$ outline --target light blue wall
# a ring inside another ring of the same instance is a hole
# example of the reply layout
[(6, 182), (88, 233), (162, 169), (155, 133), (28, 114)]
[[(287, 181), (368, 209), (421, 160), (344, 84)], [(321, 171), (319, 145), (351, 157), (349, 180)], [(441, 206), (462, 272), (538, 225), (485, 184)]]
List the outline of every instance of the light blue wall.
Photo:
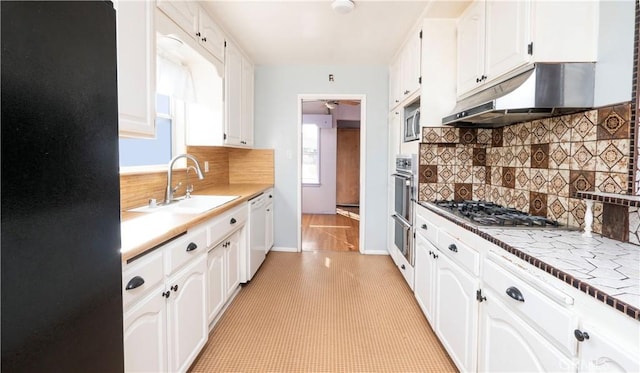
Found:
[[(366, 160), (360, 164), (366, 168), (366, 180), (361, 180), (365, 190), (365, 214), (366, 226), (365, 231), (367, 251), (378, 250), (386, 250), (387, 202), (387, 166), (388, 68), (384, 66), (257, 66), (255, 72), (255, 147), (260, 148), (273, 148), (275, 152), (275, 246), (291, 248), (297, 247), (297, 200), (300, 192), (297, 187), (297, 158), (298, 94), (361, 94), (366, 96)], [(333, 74), (336, 80), (330, 83), (328, 79), (329, 74)]]

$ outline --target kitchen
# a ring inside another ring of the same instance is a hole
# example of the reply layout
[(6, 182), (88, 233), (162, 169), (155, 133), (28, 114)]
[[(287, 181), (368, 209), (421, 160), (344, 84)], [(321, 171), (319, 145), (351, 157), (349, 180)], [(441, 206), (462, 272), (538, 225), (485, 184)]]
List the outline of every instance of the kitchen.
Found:
[[(455, 148), (463, 148), (465, 144), (461, 142), (460, 130), (456, 128), (452, 136), (455, 140), (440, 140), (451, 135), (446, 129), (436, 131), (435, 138), (424, 136), (422, 140), (409, 142), (391, 141), (394, 137), (399, 140), (400, 131), (392, 130), (395, 124), (387, 125), (387, 118), (392, 115), (391, 123), (398, 123), (393, 117), (395, 112), (400, 110), (394, 110), (393, 95), (387, 83), (389, 75), (394, 76), (393, 64), (389, 73), (387, 63), (383, 66), (374, 66), (368, 65), (352, 66), (333, 63), (325, 66), (315, 65), (294, 64), (295, 60), (289, 65), (268, 64), (252, 66), (246, 53), (258, 53), (248, 49), (231, 55), (235, 60), (234, 69), (227, 69), (227, 53), (221, 44), (216, 44), (207, 52), (206, 59), (216, 66), (212, 80), (213, 87), (220, 80), (214, 76), (220, 77), (228, 73), (227, 80), (239, 79), (235, 94), (224, 92), (225, 97), (230, 97), (229, 107), (224, 108), (225, 115), (240, 115), (235, 118), (245, 126), (236, 128), (237, 132), (229, 133), (229, 141), (238, 141), (231, 147), (210, 147), (204, 143), (210, 140), (223, 142), (227, 139), (221, 138), (222, 131), (213, 131), (214, 139), (205, 139), (203, 135), (192, 136), (203, 142), (189, 147), (188, 152), (197, 158), (205, 176), (204, 180), (197, 180), (196, 176), (192, 177), (194, 194), (205, 191), (221, 195), (239, 195), (239, 199), (227, 208), (216, 210), (216, 216), (205, 216), (184, 221), (168, 223), (170, 227), (183, 227), (177, 230), (183, 232), (188, 225), (187, 236), (179, 236), (174, 244), (192, 237), (197, 246), (223, 245), (228, 258), (234, 258), (225, 250), (241, 244), (246, 234), (240, 233), (233, 239), (229, 238), (245, 228), (227, 227), (233, 218), (239, 224), (251, 224), (244, 212), (232, 209), (259, 192), (266, 192), (270, 186), (274, 186), (274, 231), (275, 239), (274, 248), (285, 251), (297, 251), (300, 246), (299, 230), (291, 229), (299, 215), (300, 204), (299, 197), (300, 185), (295, 173), (287, 171), (296, 169), (297, 160), (295, 155), (299, 140), (295, 136), (296, 110), (295, 103), (297, 95), (312, 92), (366, 95), (366, 121), (363, 132), (362, 149), (365, 178), (361, 188), (366, 191), (364, 201), (362, 233), (361, 252), (365, 254), (383, 254), (390, 250), (393, 258), (397, 257), (393, 251), (393, 237), (389, 216), (392, 209), (378, 202), (387, 198), (393, 191), (390, 175), (396, 166), (392, 164), (397, 153), (421, 154), (420, 167), (422, 171), (432, 164), (423, 162), (422, 157), (427, 154), (431, 144), (446, 144), (457, 143)], [(454, 15), (444, 15), (445, 11), (433, 3), (424, 13), (426, 20), (416, 18), (411, 27), (423, 30), (423, 39), (416, 38), (417, 33), (411, 32), (407, 34), (411, 45), (417, 45), (422, 48), (423, 53), (417, 53), (423, 83), (418, 83), (417, 88), (408, 88), (407, 98), (399, 100), (411, 108), (420, 99), (422, 127), (441, 126), (442, 118), (451, 113), (456, 101), (456, 26), (458, 17), (462, 14), (466, 4), (452, 6), (458, 13)], [(154, 32), (149, 33), (149, 25), (139, 20), (154, 20), (157, 14), (162, 14), (157, 26), (162, 34), (176, 33), (179, 35), (186, 34), (184, 30), (175, 26), (186, 19), (180, 19), (174, 12), (174, 17), (167, 17), (171, 12), (171, 2), (158, 2), (158, 7), (163, 9), (158, 13), (155, 4), (139, 9), (146, 17), (134, 17), (135, 22), (130, 23), (137, 27), (135, 35), (147, 35), (139, 39), (131, 38), (131, 47), (125, 57), (139, 56), (132, 63), (143, 66), (142, 74), (136, 74), (123, 82), (119, 80), (119, 89), (123, 88), (122, 84), (131, 84), (136, 87), (153, 91), (153, 81), (150, 67), (156, 55), (149, 48), (155, 45), (147, 40)], [(121, 204), (118, 209), (126, 210), (147, 204), (151, 198), (161, 202), (165, 197), (167, 186), (167, 171), (165, 166), (165, 170), (146, 173), (144, 177), (120, 174), (120, 198), (115, 197)], [(136, 96), (131, 89), (119, 92), (121, 97), (130, 97), (125, 102), (136, 103), (131, 107), (121, 106), (121, 110), (128, 109), (133, 115), (129, 116), (129, 129), (141, 133), (149, 132), (149, 110), (152, 105), (151, 95)], [(154, 252), (168, 255), (159, 259), (160, 255), (143, 256), (140, 260), (156, 263), (160, 263), (159, 278), (179, 278), (186, 268), (197, 267), (202, 274), (202, 263), (188, 264), (179, 257), (167, 259), (174, 251), (169, 247)], [(187, 37), (182, 40), (195, 50), (202, 51), (210, 49), (209, 44), (201, 39), (215, 40), (221, 29), (215, 22), (209, 22), (206, 36), (199, 39)], [(129, 225), (129, 229), (123, 230), (123, 243), (132, 242), (126, 234), (133, 232), (142, 236), (146, 236), (144, 230), (152, 226), (159, 230), (163, 230), (163, 224), (167, 224), (157, 212), (146, 218), (153, 222), (139, 226)], [(134, 251), (123, 251), (124, 260), (133, 259), (139, 252), (133, 253), (141, 247), (152, 247), (163, 242), (173, 234), (167, 232), (150, 238), (147, 236), (132, 244)], [(5, 214), (7, 196), (23, 197), (19, 200), (23, 200), (30, 192), (35, 194), (51, 192), (47, 190), (33, 190), (25, 185), (18, 186), (26, 189), (17, 191), (24, 194), (4, 194), (3, 199), (3, 243), (11, 242), (5, 234), (11, 229)], [(72, 183), (65, 179), (59, 180), (49, 173), (43, 173), (52, 179), (52, 191), (63, 189), (72, 184), (88, 185), (92, 178), (82, 177), (88, 175), (81, 171), (81, 175)], [(632, 321), (625, 319), (616, 322), (619, 328), (637, 331), (637, 320), (609, 307)], [(497, 152), (487, 142), (477, 141), (483, 132), (485, 136), (490, 133), (492, 139), (497, 131), (488, 132), (478, 129), (475, 133), (477, 138), (473, 143), (483, 145), (489, 154)], [(209, 4), (219, 6), (218, 11), (224, 11), (224, 7), (230, 7), (224, 17), (217, 16), (229, 22), (234, 22), (232, 4), (223, 2)], [(257, 179), (261, 185), (254, 189), (248, 188), (242, 192), (237, 189), (224, 189), (223, 185), (255, 183)], [(596, 203), (593, 208), (596, 212), (593, 226), (595, 234), (606, 225), (600, 219), (600, 206)], [(189, 169), (191, 162), (176, 167), (174, 180), (183, 180)], [(17, 144), (15, 148), (8, 148), (3, 140), (3, 156), (5, 163), (9, 162), (9, 149), (23, 156), (24, 151)], [(421, 182), (419, 200), (430, 201), (427, 192), (430, 182)], [(425, 58), (423, 52), (430, 49), (440, 51), (448, 58)], [(5, 310), (5, 289), (6, 283), (5, 260), (3, 260), (3, 315)], [(205, 17), (217, 14), (210, 9), (204, 12), (197, 4), (194, 9)], [(80, 170), (90, 169), (90, 164), (82, 168), (72, 168), (64, 170), (65, 174), (72, 175)], [(631, 87), (625, 99), (610, 101), (611, 104), (622, 103), (631, 101)], [(16, 191), (4, 177), (2, 187), (6, 192)], [(415, 48), (410, 50), (408, 59), (415, 64), (416, 58)], [(47, 154), (41, 153), (33, 161), (36, 165), (41, 162)], [(229, 289), (222, 289), (223, 299), (233, 296), (223, 290), (233, 292), (234, 286)], [(620, 118), (633, 118), (615, 108), (614, 110)], [(20, 171), (15, 171), (15, 180), (23, 180), (23, 184), (28, 184), (30, 180), (18, 177)], [(624, 342), (629, 342), (628, 350), (634, 351), (632, 338), (627, 338)], [(460, 365), (459, 370), (474, 370), (472, 365)], [(289, 109), (282, 109), (282, 102), (294, 102)], [(506, 148), (525, 145), (503, 142)], [(575, 357), (577, 347), (573, 346), (573, 352), (560, 352)], [(463, 180), (452, 182), (454, 194), (456, 184), (467, 184)], [(426, 89), (428, 82), (439, 88), (431, 90)], [(626, 149), (628, 153), (633, 153), (634, 144), (630, 144)], [(242, 96), (242, 92), (249, 92), (255, 88), (255, 94)], [(255, 68), (255, 80), (245, 78), (252, 75), (252, 68)], [(209, 97), (205, 94), (203, 99), (218, 102), (214, 97)], [(430, 21), (428, 16), (429, 10), (437, 18)], [(136, 300), (124, 300), (125, 304), (137, 304)], [(335, 82), (329, 82), (328, 75), (333, 73)], [(167, 279), (167, 289), (176, 284)], [(436, 221), (437, 217), (429, 216), (427, 211), (428, 221)], [(5, 127), (3, 127), (3, 139), (8, 139), (9, 133), (5, 134)], [(66, 199), (61, 196), (60, 205), (64, 206)], [(118, 284), (120, 291), (128, 282), (128, 278), (126, 283)], [(46, 171), (46, 165), (44, 164), (37, 170)], [(596, 38), (596, 34), (589, 34), (582, 36)], [(629, 139), (634, 139), (635, 132), (630, 132)], [(126, 214), (123, 214), (124, 225), (127, 226)], [(578, 296), (574, 296), (576, 303), (582, 302)], [(219, 121), (222, 127), (226, 119), (222, 118)], [(182, 366), (176, 366), (173, 370), (182, 370)], [(225, 65), (225, 72), (220, 71), (221, 65)], [(388, 163), (389, 169), (379, 166)], [(237, 261), (247, 261), (240, 257), (241, 250)], [(219, 219), (223, 219), (209, 222), (209, 218)], [(172, 28), (170, 32), (165, 32), (166, 27)], [(359, 10), (357, 3), (353, 14)], [(485, 74), (480, 74), (474, 79), (479, 79)], [(505, 193), (513, 193), (503, 187)], [(3, 330), (5, 330), (5, 320), (3, 316)], [(633, 168), (633, 162), (629, 162), (628, 166)], [(3, 62), (6, 51), (3, 47)], [(362, 10), (366, 9), (366, 4), (362, 4)], [(246, 129), (251, 127), (253, 121), (253, 131)], [(390, 149), (386, 153), (379, 149)], [(439, 239), (435, 238), (435, 244), (439, 244)], [(225, 263), (223, 253), (221, 265)], [(413, 279), (419, 278), (417, 271)], [(602, 315), (609, 315), (606, 311), (602, 311)], [(6, 23), (3, 16), (3, 30)], [(429, 37), (429, 34), (443, 37)], [(3, 72), (3, 93), (5, 83)], [(473, 274), (478, 275), (477, 271), (472, 269)], [(413, 65), (405, 62), (402, 66)], [(498, 160), (493, 165), (499, 164), (502, 160)], [(446, 163), (436, 165), (446, 167)], [(212, 247), (212, 252), (220, 251)], [(3, 249), (3, 259), (7, 257)], [(112, 196), (115, 190), (109, 189)], [(3, 3), (3, 15), (6, 8)], [(205, 32), (205, 28), (196, 31)], [(21, 162), (20, 157), (14, 163)], [(565, 219), (569, 224), (569, 215)], [(467, 359), (473, 361), (473, 355)], [(474, 87), (469, 91), (479, 90)], [(618, 320), (615, 315), (611, 320)], [(240, 37), (232, 32), (232, 36)], [(472, 189), (477, 193), (480, 189)], [(627, 10), (626, 14), (634, 13)], [(454, 162), (451, 166), (458, 167)], [(116, 6), (127, 4), (123, 2)], [(3, 94), (3, 109), (5, 99)], [(192, 139), (192, 144), (198, 142)], [(595, 197), (604, 199), (610, 197)], [(28, 206), (33, 209), (38, 206)], [(500, 170), (503, 175), (505, 170)], [(417, 211), (421, 211), (416, 205)], [(216, 263), (212, 261), (206, 264)], [(222, 283), (230, 281), (226, 279)], [(192, 231), (195, 236), (191, 237)]]

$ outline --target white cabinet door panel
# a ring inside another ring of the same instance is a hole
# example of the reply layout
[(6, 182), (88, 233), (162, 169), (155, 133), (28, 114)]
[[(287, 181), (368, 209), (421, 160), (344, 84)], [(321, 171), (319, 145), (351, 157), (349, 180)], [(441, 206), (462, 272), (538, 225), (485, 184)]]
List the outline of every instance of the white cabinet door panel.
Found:
[(225, 38), (222, 31), (208, 14), (204, 10), (199, 10), (199, 30), (200, 34), (199, 39), (200, 44), (209, 52), (214, 56), (221, 61), (224, 61), (224, 44)]
[(208, 316), (207, 320), (210, 324), (214, 320), (224, 304), (226, 299), (226, 290), (224, 264), (224, 259), (225, 251), (220, 245), (210, 251), (208, 254), (207, 273), (207, 282), (208, 286), (207, 290)]
[(240, 283), (240, 249), (242, 241), (240, 235), (245, 232), (243, 228), (235, 233), (229, 238), (227, 247), (225, 249), (225, 261), (226, 283), (226, 299), (232, 296), (233, 292), (236, 290)]
[(157, 0), (157, 7), (161, 10), (179, 26), (193, 38), (198, 38), (198, 17), (199, 7), (198, 2), (184, 1)]
[(435, 281), (436, 259), (433, 258), (433, 253), (439, 251), (421, 235), (417, 233), (415, 243), (416, 247), (415, 256), (414, 293), (419, 305), (432, 327), (435, 325), (434, 312), (435, 290)]
[(485, 4), (483, 0), (472, 2), (458, 22), (458, 51), (457, 88), (457, 95), (460, 96), (480, 85), (480, 79), (484, 72), (485, 34)]
[(225, 49), (225, 133), (226, 137), (224, 141), (228, 145), (241, 145), (241, 121), (242, 99), (242, 57), (239, 50), (232, 43), (228, 42)]
[[(589, 323), (582, 323), (581, 331), (588, 333), (589, 338), (579, 343), (581, 359), (581, 371), (590, 372), (640, 372), (640, 359), (637, 350), (635, 353), (626, 351), (619, 346), (611, 339), (604, 334), (596, 327)], [(606, 325), (600, 325), (601, 328)]]

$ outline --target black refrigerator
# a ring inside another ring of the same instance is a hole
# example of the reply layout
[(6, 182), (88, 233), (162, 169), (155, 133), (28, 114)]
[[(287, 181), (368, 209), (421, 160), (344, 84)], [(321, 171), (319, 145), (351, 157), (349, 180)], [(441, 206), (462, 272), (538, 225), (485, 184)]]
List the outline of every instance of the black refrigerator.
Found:
[(1, 24), (1, 273), (1, 326), (2, 372), (116, 372), (124, 370), (121, 277), (118, 146), (117, 58), (116, 53), (116, 18), (112, 2), (38, 2), (2, 0), (0, 4)]

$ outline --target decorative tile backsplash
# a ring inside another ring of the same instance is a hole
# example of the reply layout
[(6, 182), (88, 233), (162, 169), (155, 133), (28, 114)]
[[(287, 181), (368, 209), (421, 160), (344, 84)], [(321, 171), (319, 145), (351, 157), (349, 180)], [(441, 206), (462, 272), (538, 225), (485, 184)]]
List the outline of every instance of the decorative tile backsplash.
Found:
[[(585, 206), (581, 199), (576, 198), (576, 192), (598, 192), (627, 194), (629, 190), (630, 131), (631, 104), (624, 104), (580, 113), (516, 124), (500, 128), (489, 129), (439, 127), (423, 128), (423, 142), (420, 146), (419, 197), (420, 201), (462, 199), (480, 199), (523, 210), (535, 215), (548, 217), (568, 226), (581, 226), (584, 222)], [(596, 201), (593, 206), (594, 214), (593, 232), (603, 233), (603, 222), (624, 224), (623, 214), (613, 208), (605, 208), (602, 202)], [(611, 232), (615, 227), (606, 227), (604, 233), (611, 237), (630, 236), (625, 228), (625, 233)], [(604, 210), (612, 210), (605, 220)]]

